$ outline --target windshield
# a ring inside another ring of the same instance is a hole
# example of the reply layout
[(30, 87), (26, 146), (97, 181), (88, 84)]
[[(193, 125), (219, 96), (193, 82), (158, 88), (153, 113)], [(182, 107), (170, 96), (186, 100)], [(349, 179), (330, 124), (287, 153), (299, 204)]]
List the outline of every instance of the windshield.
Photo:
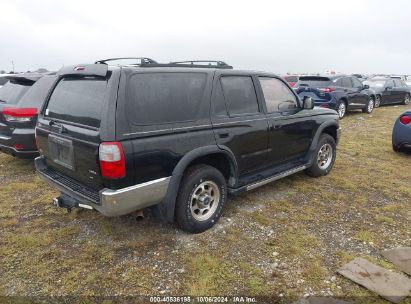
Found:
[(32, 82), (28, 82), (20, 83), (10, 81), (10, 82), (6, 83), (0, 90), (0, 102), (11, 104), (16, 104), (25, 93), (26, 93), (33, 83)]

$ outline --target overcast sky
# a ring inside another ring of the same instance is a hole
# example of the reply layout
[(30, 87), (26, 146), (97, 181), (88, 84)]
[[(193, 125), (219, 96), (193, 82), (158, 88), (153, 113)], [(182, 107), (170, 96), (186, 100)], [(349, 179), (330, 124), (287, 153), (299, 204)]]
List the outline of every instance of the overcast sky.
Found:
[(11, 70), (13, 59), (16, 71), (32, 70), (41, 67), (57, 69), (64, 65), (93, 62), (98, 59), (113, 57), (144, 56), (163, 62), (174, 60), (215, 59), (222, 60), (239, 68), (263, 70), (279, 73), (294, 72), (324, 72), (330, 69), (348, 73), (380, 73), (411, 74), (411, 0), (356, 0), (333, 0), (235, 1), (214, 0), (192, 1), (136, 1), (40, 0), (32, 1), (0, 0), (0, 70)]

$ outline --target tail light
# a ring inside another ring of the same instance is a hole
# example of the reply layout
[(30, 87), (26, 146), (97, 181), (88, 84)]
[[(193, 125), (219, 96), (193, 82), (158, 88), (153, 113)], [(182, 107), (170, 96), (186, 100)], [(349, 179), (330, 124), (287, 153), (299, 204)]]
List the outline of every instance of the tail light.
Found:
[(320, 88), (318, 89), (326, 93), (330, 93), (336, 90), (334, 89), (336, 88), (332, 88), (326, 87), (328, 88)]
[(37, 108), (18, 108), (6, 107), (4, 108), (3, 108), (2, 112), (6, 120), (10, 122), (27, 122), (31, 121), (35, 118), (38, 113)]
[(104, 142), (100, 144), (99, 151), (100, 168), (102, 177), (108, 179), (117, 179), (125, 177), (125, 162), (123, 150), (121, 144), (118, 142)]
[(406, 125), (411, 123), (411, 116), (403, 115), (405, 116), (401, 116), (400, 119), (399, 119), (402, 124)]

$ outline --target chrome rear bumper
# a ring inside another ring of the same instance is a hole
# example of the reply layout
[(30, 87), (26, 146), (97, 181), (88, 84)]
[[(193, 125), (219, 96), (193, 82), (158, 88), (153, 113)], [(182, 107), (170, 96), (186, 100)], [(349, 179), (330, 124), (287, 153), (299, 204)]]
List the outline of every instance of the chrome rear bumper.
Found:
[(171, 177), (165, 177), (128, 187), (115, 190), (106, 188), (99, 191), (98, 195), (99, 198), (97, 202), (97, 193), (94, 197), (83, 192), (81, 193), (69, 186), (73, 184), (73, 180), (68, 183), (63, 183), (62, 178), (56, 179), (48, 174), (47, 166), (43, 157), (37, 157), (35, 160), (36, 169), (39, 176), (46, 182), (66, 195), (78, 202), (77, 204), (86, 205), (91, 207), (106, 216), (110, 217), (123, 215), (155, 205), (161, 202), (166, 195)]

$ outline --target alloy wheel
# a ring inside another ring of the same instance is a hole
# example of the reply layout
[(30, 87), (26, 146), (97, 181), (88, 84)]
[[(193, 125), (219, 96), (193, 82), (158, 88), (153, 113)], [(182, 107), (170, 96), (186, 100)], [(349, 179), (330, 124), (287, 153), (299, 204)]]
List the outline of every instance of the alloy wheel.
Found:
[(345, 117), (344, 116), (346, 111), (346, 107), (344, 102), (341, 102), (338, 107), (338, 112), (339, 118)]
[(370, 99), (367, 106), (368, 112), (369, 113), (371, 113), (373, 110), (374, 106), (374, 102), (372, 98), (370, 98)]
[(317, 163), (320, 169), (324, 170), (328, 168), (332, 162), (333, 154), (333, 149), (331, 145), (327, 143), (325, 143), (320, 149), (318, 152), (317, 157)]
[(380, 106), (381, 102), (381, 97), (377, 95), (375, 101), (375, 106), (376, 108)]
[(190, 201), (190, 207), (191, 215), (198, 221), (205, 221), (209, 219), (215, 212), (220, 202), (220, 190), (216, 183), (210, 181), (206, 181), (198, 185), (191, 196)]
[(404, 104), (407, 105), (410, 103), (410, 96), (411, 95), (407, 94), (404, 101)]

